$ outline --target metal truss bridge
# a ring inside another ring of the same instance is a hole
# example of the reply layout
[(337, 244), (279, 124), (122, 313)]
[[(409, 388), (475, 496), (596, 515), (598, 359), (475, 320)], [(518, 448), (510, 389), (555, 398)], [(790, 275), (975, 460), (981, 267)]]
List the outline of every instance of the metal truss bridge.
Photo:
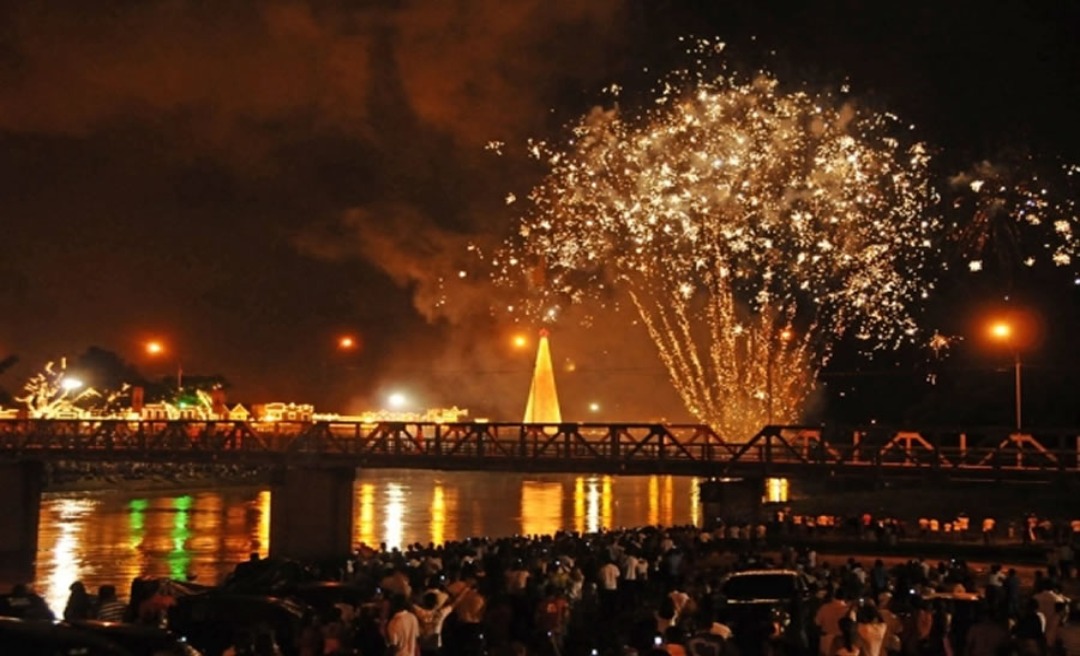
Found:
[(372, 424), (325, 422), (310, 423), (215, 421), (35, 420), (0, 420), (0, 461), (57, 461), (214, 463), (268, 466), (395, 468), (619, 474), (662, 474), (708, 476), (862, 476), (869, 477), (928, 476), (959, 479), (1036, 480), (1080, 479), (1080, 429), (1018, 433), (1007, 428), (901, 430), (882, 427), (767, 426), (747, 441), (726, 440), (704, 425), (627, 423), (572, 423), (554, 424), (385, 422)]

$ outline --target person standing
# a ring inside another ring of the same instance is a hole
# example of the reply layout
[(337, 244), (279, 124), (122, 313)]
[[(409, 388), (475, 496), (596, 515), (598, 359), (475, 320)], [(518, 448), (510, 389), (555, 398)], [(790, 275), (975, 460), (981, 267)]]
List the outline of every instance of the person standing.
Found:
[(1019, 618), (1013, 630), (1013, 634), (1016, 640), (1016, 651), (1021, 656), (1045, 656), (1047, 649), (1045, 630), (1046, 619), (1039, 610), (1038, 602), (1030, 598), (1024, 612)]
[(99, 589), (98, 604), (96, 609), (95, 618), (102, 621), (113, 622), (122, 622), (128, 606), (117, 599), (116, 590), (115, 585), (102, 585)]
[(845, 615), (838, 622), (839, 633), (835, 636), (829, 648), (827, 656), (864, 656), (864, 652), (861, 650), (859, 642), (856, 635), (855, 622), (850, 616)]
[(390, 611), (390, 618), (386, 627), (386, 639), (389, 650), (393, 652), (395, 656), (420, 656), (419, 647), (420, 629), (418, 619), (409, 609), (408, 603), (405, 597), (401, 595), (394, 595), (391, 600)]
[(613, 620), (618, 610), (618, 585), (621, 574), (619, 568), (610, 558), (606, 558), (604, 563), (597, 572), (598, 580), (598, 587), (601, 605), (601, 610), (607, 620)]
[(860, 651), (863, 656), (883, 656), (884, 648), (888, 627), (879, 614), (877, 610), (873, 605), (868, 604), (859, 607), (856, 616), (856, 624), (855, 629)]
[(831, 656), (834, 642), (841, 633), (840, 621), (844, 618), (850, 618), (851, 609), (846, 601), (842, 590), (838, 590), (833, 594), (828, 596), (823, 604), (819, 607), (814, 619), (814, 623), (820, 631), (819, 656)]
[(550, 647), (553, 656), (562, 656), (570, 610), (569, 602), (558, 590), (554, 585), (548, 584), (545, 589), (545, 595), (538, 603), (535, 614), (535, 625), (541, 633), (541, 643)]
[(412, 609), (418, 620), (420, 628), (420, 651), (423, 656), (435, 656), (441, 652), (442, 646), (442, 632), (444, 621), (454, 608), (449, 602), (449, 596), (436, 590), (426, 592), (420, 605), (414, 605)]
[(21, 583), (13, 585), (11, 593), (7, 596), (6, 600), (0, 599), (0, 616), (6, 616), (29, 620), (54, 620), (54, 615), (43, 598), (37, 594), (32, 587), (26, 584)]
[(75, 581), (69, 587), (70, 594), (63, 615), (64, 619), (68, 621), (74, 621), (90, 619), (93, 614), (93, 607), (92, 600), (84, 585), (81, 581)]
[(995, 620), (993, 607), (987, 606), (979, 610), (977, 621), (967, 632), (963, 649), (963, 656), (999, 656), (1008, 646), (1010, 638), (1008, 631), (1002, 622)]
[(1004, 595), (1005, 601), (1005, 607), (1009, 617), (1015, 618), (1019, 616), (1020, 612), (1020, 582), (1018, 574), (1015, 568), (1010, 568), (1003, 582)]
[(453, 584), (449, 590), (455, 598), (455, 607), (454, 614), (457, 620), (456, 630), (447, 636), (446, 648), (454, 656), (477, 656), (485, 652), (483, 624), (487, 601), (477, 587), (477, 579), (475, 573), (468, 573), (464, 579)]

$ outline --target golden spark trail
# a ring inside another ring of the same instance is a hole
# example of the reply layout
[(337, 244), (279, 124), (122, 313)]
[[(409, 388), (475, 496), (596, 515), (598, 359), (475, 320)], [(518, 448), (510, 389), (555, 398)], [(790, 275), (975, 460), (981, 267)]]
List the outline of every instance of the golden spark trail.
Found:
[(776, 424), (795, 422), (833, 343), (845, 332), (858, 336), (869, 350), (897, 345), (919, 332), (911, 310), (932, 288), (928, 266), (942, 222), (929, 213), (936, 199), (927, 174), (929, 158), (922, 144), (903, 141), (907, 129), (896, 118), (844, 105), (831, 96), (781, 90), (777, 80), (764, 74), (746, 83), (726, 75), (712, 79), (686, 75), (680, 84), (668, 83), (653, 108), (637, 116), (596, 109), (574, 126), (567, 145), (532, 143), (532, 153), (549, 166), (549, 174), (532, 190), (519, 233), (499, 259), (503, 275), (517, 277), (543, 266), (544, 286), (530, 303), (533, 311), (549, 311), (569, 302), (599, 302), (611, 288), (629, 297), (688, 411), (730, 438), (748, 438), (770, 420)]

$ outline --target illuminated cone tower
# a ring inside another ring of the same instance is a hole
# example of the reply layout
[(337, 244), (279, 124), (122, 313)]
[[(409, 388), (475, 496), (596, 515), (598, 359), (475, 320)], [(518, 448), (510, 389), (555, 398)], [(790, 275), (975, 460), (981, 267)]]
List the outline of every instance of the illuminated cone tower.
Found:
[(530, 388), (524, 419), (524, 423), (561, 423), (561, 414), (556, 389), (547, 331), (541, 329), (535, 366)]

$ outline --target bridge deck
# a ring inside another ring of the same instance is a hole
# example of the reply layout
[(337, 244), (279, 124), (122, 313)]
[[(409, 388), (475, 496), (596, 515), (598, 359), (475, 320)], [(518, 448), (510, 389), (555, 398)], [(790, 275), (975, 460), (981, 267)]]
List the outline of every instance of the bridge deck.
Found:
[(810, 426), (767, 426), (747, 441), (726, 440), (706, 426), (685, 424), (597, 423), (549, 424), (385, 422), (372, 424), (323, 422), (314, 423), (206, 421), (40, 420), (0, 420), (0, 458), (20, 460), (65, 460), (239, 463), (272, 466), (294, 464), (331, 467), (408, 468), (645, 474), (656, 473), (707, 476), (748, 475), (790, 475), (821, 472), (885, 477), (933, 474), (953, 478), (1044, 479), (1080, 476), (1080, 430), (1042, 431), (1019, 435), (1006, 428), (899, 430), (879, 427), (839, 429)]

